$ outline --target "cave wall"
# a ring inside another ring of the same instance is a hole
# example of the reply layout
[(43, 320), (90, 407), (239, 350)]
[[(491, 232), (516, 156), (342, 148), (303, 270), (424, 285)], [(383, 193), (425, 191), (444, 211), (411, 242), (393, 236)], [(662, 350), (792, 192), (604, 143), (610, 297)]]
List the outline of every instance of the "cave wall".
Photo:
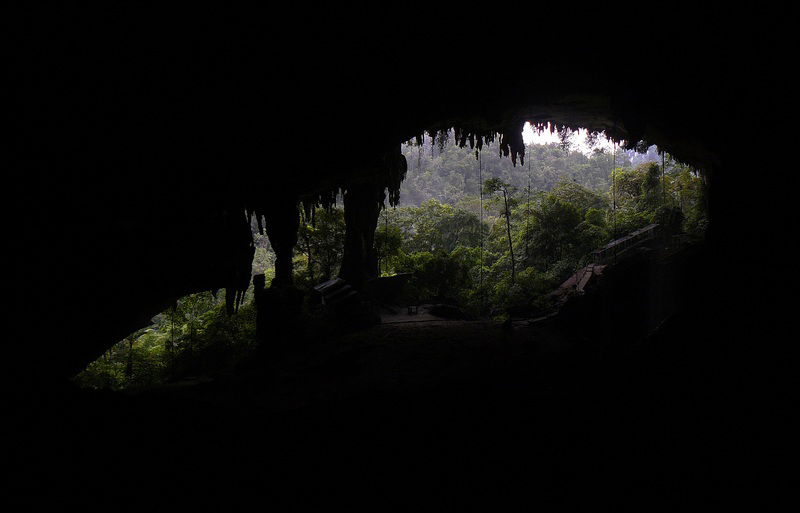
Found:
[[(731, 262), (746, 261), (756, 253), (751, 244), (773, 245), (775, 238), (739, 229), (750, 224), (739, 202), (750, 191), (742, 179), (769, 163), (750, 148), (743, 148), (736, 134), (750, 126), (772, 131), (788, 125), (785, 106), (795, 94), (784, 81), (773, 41), (730, 38), (700, 19), (674, 26), (663, 34), (653, 26), (626, 32), (625, 40), (603, 55), (605, 28), (588, 29), (586, 39), (559, 38), (555, 50), (532, 55), (523, 51), (536, 40), (523, 30), (518, 37), (478, 30), (466, 22), (452, 32), (449, 25), (374, 22), (365, 26), (278, 19), (270, 11), (213, 16), (203, 12), (140, 11), (26, 13), (19, 18), (24, 34), (13, 48), (12, 110), (7, 172), (11, 179), (14, 289), (15, 346), (20, 352), (20, 374), (41, 376), (70, 375), (183, 294), (231, 286), (231, 267), (239, 266), (250, 242), (229, 222), (252, 204), (316, 194), (384, 172), (374, 165), (403, 142), (424, 132), (456, 127), (473, 138), (498, 135), (515, 157), (520, 145), (515, 135), (525, 121), (548, 122), (605, 130), (618, 139), (656, 143), (680, 159), (703, 168), (711, 184), (712, 241)], [(359, 145), (358, 155), (342, 156), (336, 149), (343, 138)], [(758, 274), (743, 272), (751, 290), (759, 286)], [(769, 200), (757, 197), (757, 207), (769, 207)]]

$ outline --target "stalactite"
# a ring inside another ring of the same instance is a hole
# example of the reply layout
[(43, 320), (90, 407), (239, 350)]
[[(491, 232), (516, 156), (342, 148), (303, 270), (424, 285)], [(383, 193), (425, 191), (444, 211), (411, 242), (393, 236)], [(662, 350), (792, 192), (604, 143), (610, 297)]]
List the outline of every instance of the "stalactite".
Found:
[(438, 146), (440, 154), (444, 153), (444, 149), (447, 144), (449, 140), (449, 129), (440, 129), (438, 136)]
[(386, 187), (388, 191), (389, 204), (393, 207), (397, 206), (399, 203), (401, 185), (407, 173), (408, 167), (406, 159), (399, 147), (396, 152), (387, 153), (384, 157), (384, 164), (386, 179)]
[(517, 157), (521, 158), (519, 163), (524, 164), (525, 147), (522, 135), (522, 127), (517, 124), (512, 124), (505, 129), (501, 135), (501, 143), (500, 145), (503, 156), (507, 157), (510, 155), (512, 161), (512, 165), (516, 166)]
[(311, 219), (314, 223), (314, 212), (316, 208), (321, 207), (328, 211), (335, 207), (337, 202), (337, 197), (340, 192), (340, 187), (334, 186), (303, 197), (300, 202), (306, 219)]

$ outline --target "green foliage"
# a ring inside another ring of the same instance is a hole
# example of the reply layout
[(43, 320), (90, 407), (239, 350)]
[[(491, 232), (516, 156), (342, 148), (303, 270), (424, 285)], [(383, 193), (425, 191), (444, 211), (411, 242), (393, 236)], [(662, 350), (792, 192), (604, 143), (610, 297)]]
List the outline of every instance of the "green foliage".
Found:
[(403, 242), (403, 234), (399, 227), (386, 224), (376, 230), (374, 243), (377, 257), (379, 270), (384, 271), (388, 274), (389, 269), (393, 268), (393, 262), (400, 253)]
[(652, 221), (659, 224), (663, 234), (667, 235), (667, 236), (681, 233), (683, 229), (684, 219), (684, 215), (681, 209), (676, 206), (664, 206), (658, 208), (653, 215)]
[[(452, 301), (471, 314), (486, 315), (512, 307), (547, 308), (550, 292), (588, 261), (588, 254), (612, 240), (655, 221), (669, 234), (684, 232), (700, 237), (707, 226), (705, 184), (697, 172), (666, 157), (663, 169), (654, 149), (646, 157), (617, 150), (616, 156), (597, 150), (589, 156), (553, 145), (528, 147), (525, 166), (514, 166), (486, 145), (481, 156), (482, 185), (474, 152), (448, 144), (432, 148), (429, 141), (423, 147), (407, 146), (403, 149), (411, 169), (400, 193), (404, 207), (383, 210), (373, 242), (382, 275), (410, 271), (410, 301)], [(237, 315), (226, 316), (222, 298), (207, 292), (186, 296), (154, 318), (152, 325), (119, 342), (74, 379), (82, 386), (117, 390), (148, 387), (173, 380), (234, 369), (255, 350), (255, 310), (249, 290)], [(336, 275), (341, 264), (346, 228), (342, 208), (316, 209), (300, 222), (295, 258), (295, 282), (302, 290)], [(274, 256), (266, 236), (255, 234), (254, 272), (267, 274), (268, 283), (274, 272)]]
[(516, 263), (513, 244), (512, 229), (512, 210), (516, 204), (516, 200), (512, 195), (514, 192), (514, 187), (509, 184), (497, 178), (490, 178), (484, 182), (484, 193), (490, 195), (497, 193), (501, 193), (502, 201), (500, 214), (505, 220), (508, 245), (508, 254), (510, 261), (510, 269), (511, 283), (515, 283), (516, 267)]
[(490, 285), (488, 299), (492, 310), (502, 310), (514, 307), (525, 306), (530, 306), (540, 310), (545, 309), (549, 304), (547, 294), (558, 286), (559, 281), (550, 274), (540, 272), (529, 266), (518, 273), (513, 284), (508, 277), (501, 278)]
[(245, 303), (236, 315), (226, 315), (222, 296), (216, 298), (207, 292), (187, 296), (178, 300), (174, 306), (156, 316), (152, 325), (119, 342), (75, 377), (75, 382), (84, 387), (115, 390), (145, 388), (188, 376), (196, 376), (235, 367), (255, 349), (255, 310), (252, 302)]
[(600, 228), (604, 228), (607, 226), (606, 217), (606, 212), (603, 210), (595, 208), (589, 208), (586, 212), (584, 216), (584, 220), (589, 224)]
[[(620, 150), (613, 157), (609, 152), (597, 151), (588, 156), (576, 151), (565, 151), (556, 145), (528, 147), (525, 166), (513, 167), (507, 159), (499, 159), (485, 147), (481, 157), (484, 184), (478, 182), (478, 160), (465, 160), (463, 151), (453, 147), (433, 148), (427, 143), (424, 147), (408, 146), (404, 149), (411, 168), (401, 194), (403, 204), (421, 204), (398, 209), (390, 219), (404, 234), (405, 269), (425, 274), (424, 264), (438, 254), (437, 261), (457, 251), (474, 251), (475, 258), (466, 264), (472, 289), (452, 296), (462, 301), (462, 306), (484, 312), (514, 304), (543, 302), (548, 292), (590, 260), (590, 253), (608, 242), (657, 220), (674, 226), (680, 217), (676, 212), (684, 212), (684, 227), (693, 226), (701, 234), (705, 225), (702, 181), (697, 174), (667, 157), (665, 169), (660, 165), (661, 157), (653, 147), (646, 156)], [(484, 223), (481, 227), (479, 194), (483, 194)], [(408, 264), (416, 257), (420, 258), (416, 266)]]
[(617, 208), (622, 208), (626, 206), (632, 207), (637, 205), (643, 189), (644, 175), (641, 171), (641, 168), (634, 169), (617, 168), (612, 173), (612, 185), (610, 183), (609, 194), (616, 202)]
[(410, 287), (418, 301), (436, 301), (456, 299), (462, 297), (463, 292), (471, 287), (470, 263), (473, 263), (470, 252), (454, 252), (449, 254), (441, 250), (434, 253), (422, 252), (402, 255), (398, 263), (398, 271), (414, 273), (410, 285)]
[(607, 200), (599, 194), (590, 190), (575, 182), (567, 181), (561, 181), (552, 190), (551, 194), (558, 199), (575, 207), (579, 212), (581, 216), (585, 216), (589, 210), (600, 211), (605, 210), (608, 205)]
[(642, 212), (630, 207), (624, 207), (618, 209), (615, 213), (611, 213), (608, 219), (612, 228), (613, 238), (617, 238), (650, 224), (652, 218), (652, 214), (648, 212)]
[(687, 166), (673, 164), (673, 168), (668, 174), (670, 189), (670, 195), (673, 199), (672, 203), (677, 205), (684, 214), (684, 231), (694, 236), (703, 236), (708, 225), (706, 205), (706, 189), (705, 184), (701, 177), (695, 173)]
[(581, 265), (590, 263), (586, 260), (591, 252), (598, 248), (603, 246), (609, 239), (609, 234), (603, 227), (597, 226), (591, 223), (584, 221), (576, 226), (573, 235), (573, 239), (569, 246), (571, 253), (571, 257), (578, 260)]
[(295, 269), (296, 279), (307, 287), (319, 282), (327, 280), (335, 276), (341, 264), (346, 227), (343, 208), (333, 208), (329, 210), (318, 208), (313, 212), (313, 219), (304, 219), (299, 228), (297, 252), (305, 257), (296, 262)]
[(576, 229), (582, 221), (583, 217), (577, 207), (560, 199), (554, 194), (547, 194), (532, 212), (534, 222), (529, 226), (531, 231), (529, 238), (531, 242), (530, 253), (527, 257), (528, 262), (542, 268), (546, 267), (572, 253), (575, 245)]
[[(513, 166), (510, 159), (500, 157), (496, 143), (484, 146), (481, 157), (483, 179), (496, 177), (520, 190), (526, 189), (530, 179), (532, 190), (550, 192), (560, 181), (577, 182), (588, 190), (605, 191), (610, 186), (609, 173), (613, 160), (611, 152), (599, 150), (586, 155), (579, 151), (564, 151), (558, 144), (534, 145), (526, 148), (525, 165)], [(478, 163), (474, 149), (456, 147), (451, 134), (448, 143), (441, 150), (427, 138), (423, 146), (407, 145), (402, 148), (409, 165), (409, 171), (401, 189), (401, 206), (417, 206), (432, 198), (444, 204), (457, 204), (466, 198), (477, 197), (481, 186), (479, 176)], [(616, 157), (617, 167), (630, 167), (632, 153), (618, 149)]]
[(609, 226), (616, 238), (654, 222), (662, 224), (667, 233), (678, 233), (686, 231), (695, 235), (702, 235), (707, 225), (705, 213), (704, 185), (701, 178), (688, 167), (665, 157), (666, 169), (662, 170), (661, 166), (654, 162), (646, 162), (633, 169), (616, 169), (613, 175), (615, 184), (609, 189), (609, 195), (616, 200), (617, 208), (606, 217)]
[(404, 207), (392, 210), (386, 211), (389, 226), (398, 228), (403, 236), (402, 248), (405, 253), (424, 252), (432, 253), (439, 251), (451, 252), (460, 246), (472, 247), (480, 244), (481, 227), (479, 217), (476, 213), (459, 206), (454, 206), (440, 203), (435, 200), (428, 200), (419, 207)]
[(503, 192), (508, 193), (512, 186), (508, 183), (501, 180), (500, 178), (495, 177), (487, 179), (484, 183), (483, 192), (487, 195), (492, 195), (498, 192)]
[(125, 375), (125, 365), (124, 361), (112, 361), (102, 357), (90, 363), (87, 368), (75, 377), (75, 382), (80, 386), (86, 388), (100, 389), (119, 390), (124, 389), (127, 383), (127, 379)]
[(637, 199), (639, 211), (652, 211), (659, 207), (663, 202), (663, 193), (661, 175), (661, 169), (659, 165), (653, 162), (649, 162), (641, 165), (636, 168), (636, 172), (642, 175), (640, 194)]

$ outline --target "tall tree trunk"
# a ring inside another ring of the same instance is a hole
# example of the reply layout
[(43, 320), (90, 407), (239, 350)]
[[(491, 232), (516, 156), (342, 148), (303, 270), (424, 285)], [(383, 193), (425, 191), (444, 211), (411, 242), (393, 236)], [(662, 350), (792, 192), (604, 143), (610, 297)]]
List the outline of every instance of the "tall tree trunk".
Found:
[(510, 214), (508, 203), (507, 193), (504, 189), (503, 193), (505, 208), (505, 213), (507, 228), (507, 232), (509, 247), (510, 255), (512, 264), (511, 271), (511, 276), (512, 284), (516, 283), (515, 282), (515, 258), (512, 241), (511, 232)]
[(312, 253), (312, 250), (310, 242), (310, 238), (306, 234), (305, 237), (306, 249), (308, 261), (308, 273), (310, 281), (313, 285), (314, 281), (313, 263), (314, 264)]

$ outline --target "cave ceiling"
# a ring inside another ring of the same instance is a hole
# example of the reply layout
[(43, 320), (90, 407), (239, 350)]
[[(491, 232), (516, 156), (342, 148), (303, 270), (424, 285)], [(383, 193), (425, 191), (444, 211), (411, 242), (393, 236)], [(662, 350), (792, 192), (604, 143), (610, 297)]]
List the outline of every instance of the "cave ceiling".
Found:
[[(10, 47), (13, 70), (10, 156), (19, 267), (26, 279), (21, 319), (45, 310), (50, 321), (37, 336), (55, 337), (53, 369), (73, 371), (183, 294), (223, 287), (230, 236), (224, 217), (282, 195), (313, 195), (369, 178), (404, 141), (455, 127), (464, 142), (489, 137), (508, 145), (508, 158), (523, 158), (519, 132), (526, 121), (600, 130), (629, 145), (643, 139), (714, 176), (732, 152), (731, 131), (779, 122), (792, 87), (781, 80), (769, 40), (734, 39), (704, 18), (670, 26), (667, 32), (647, 23), (610, 41), (608, 25), (583, 32), (573, 25), (571, 34), (515, 30), (511, 24), (482, 29), (476, 19), (453, 19), (456, 30), (394, 16), (392, 22), (344, 23), (337, 17), (311, 23), (304, 17), (287, 21), (271, 11), (225, 13), (153, 10), (145, 14), (122, 12), (64, 10), (45, 16), (33, 10), (19, 21), (24, 34)], [(99, 321), (90, 335), (74, 336), (72, 325), (90, 310)], [(547, 51), (525, 52), (545, 41)]]

